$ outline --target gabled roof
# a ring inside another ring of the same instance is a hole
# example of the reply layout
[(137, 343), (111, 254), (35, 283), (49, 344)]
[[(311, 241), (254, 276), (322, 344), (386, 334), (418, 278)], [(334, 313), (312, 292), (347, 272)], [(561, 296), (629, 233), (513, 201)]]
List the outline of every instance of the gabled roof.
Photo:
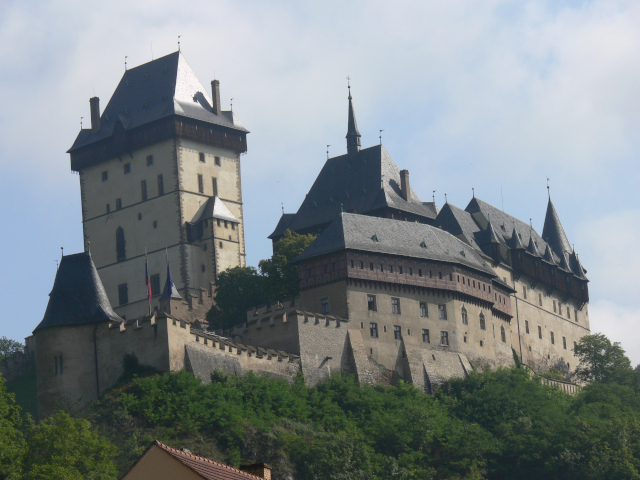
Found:
[(402, 196), (400, 181), (400, 173), (396, 165), (383, 146), (377, 145), (354, 153), (331, 158), (327, 160), (302, 204), (289, 225), (289, 229), (300, 232), (307, 229), (326, 225), (339, 215), (341, 211), (362, 214), (369, 214), (387, 208), (395, 209), (429, 219), (435, 219), (437, 212), (433, 203), (423, 204), (412, 189), (410, 193), (410, 200), (406, 201)]
[(115, 313), (109, 301), (103, 285), (89, 253), (85, 252), (62, 257), (43, 319), (34, 331), (49, 327), (98, 323), (107, 321), (124, 322), (121, 318)]
[(116, 123), (120, 122), (126, 131), (172, 115), (182, 116), (244, 132), (248, 132), (229, 110), (216, 115), (212, 108), (211, 89), (204, 88), (180, 51), (170, 54), (126, 71), (101, 116), (101, 129), (94, 133), (90, 128), (81, 130), (69, 152), (109, 137), (113, 134)]
[(549, 244), (556, 255), (561, 256), (563, 252), (570, 253), (572, 249), (551, 199), (549, 198), (544, 224), (542, 238)]
[(289, 228), (289, 226), (294, 218), (295, 218), (295, 214), (287, 213), (282, 213), (281, 217), (276, 227), (272, 233), (267, 238), (272, 239), (278, 238), (284, 235), (285, 231)]
[(129, 471), (131, 471), (142, 461), (147, 453), (154, 448), (158, 448), (171, 456), (202, 478), (206, 480), (257, 480), (262, 478), (234, 468), (221, 463), (210, 460), (204, 457), (194, 455), (190, 453), (169, 446), (155, 439), (155, 441)]
[(415, 258), (460, 264), (494, 277), (493, 271), (473, 248), (447, 232), (435, 227), (425, 224), (361, 215), (345, 213), (334, 220), (303, 253), (293, 260), (294, 263), (342, 250), (353, 250)]
[(220, 219), (230, 221), (235, 223), (239, 223), (238, 219), (234, 216), (219, 197), (215, 196), (208, 199), (202, 212), (200, 219), (201, 220), (212, 218)]

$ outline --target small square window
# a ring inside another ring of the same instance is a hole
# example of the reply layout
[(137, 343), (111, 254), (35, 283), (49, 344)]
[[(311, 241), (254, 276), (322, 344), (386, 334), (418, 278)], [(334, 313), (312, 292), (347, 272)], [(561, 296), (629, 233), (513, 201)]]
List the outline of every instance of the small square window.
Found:
[(370, 336), (373, 338), (378, 338), (378, 330), (377, 323), (372, 323), (374, 322), (370, 323)]
[(103, 182), (108, 180), (108, 171), (102, 171), (101, 178)]
[(394, 339), (399, 340), (400, 340), (402, 335), (401, 332), (401, 326), (397, 325), (394, 325)]
[(199, 152), (199, 160), (201, 163), (205, 163), (205, 156), (204, 152)]
[(430, 343), (430, 340), (429, 329), (422, 329), (422, 338), (424, 343)]
[(329, 314), (330, 311), (329, 306), (329, 299), (325, 297), (326, 298), (322, 298), (320, 302), (321, 304), (321, 312), (324, 314)]
[(153, 165), (154, 161), (153, 155), (149, 155), (146, 158), (146, 162), (148, 167), (149, 166)]
[(129, 163), (127, 163), (123, 165), (124, 174), (129, 174), (131, 171), (131, 164)]
[(221, 166), (221, 158), (219, 156), (215, 156), (214, 158), (214, 162), (216, 166)]
[(372, 312), (376, 312), (377, 310), (376, 297), (375, 295), (367, 295), (367, 297), (368, 311)]

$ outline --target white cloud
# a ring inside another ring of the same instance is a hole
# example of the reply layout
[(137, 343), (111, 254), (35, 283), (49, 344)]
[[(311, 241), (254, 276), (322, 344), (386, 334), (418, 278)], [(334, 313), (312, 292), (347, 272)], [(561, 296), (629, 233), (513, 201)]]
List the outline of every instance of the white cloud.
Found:
[(613, 342), (619, 342), (631, 361), (633, 368), (640, 363), (640, 330), (638, 326), (640, 323), (640, 311), (637, 305), (633, 307), (629, 308), (622, 307), (616, 303), (605, 300), (598, 300), (591, 304), (589, 308), (592, 333), (602, 333), (606, 336)]

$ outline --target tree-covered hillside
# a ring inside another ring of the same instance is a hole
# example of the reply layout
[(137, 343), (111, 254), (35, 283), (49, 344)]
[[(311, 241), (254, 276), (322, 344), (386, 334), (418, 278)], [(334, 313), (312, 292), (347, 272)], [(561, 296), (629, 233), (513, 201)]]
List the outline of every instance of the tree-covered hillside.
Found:
[[(62, 459), (76, 448), (104, 463), (104, 456), (97, 456), (98, 449), (111, 456), (118, 471), (124, 472), (156, 438), (170, 445), (237, 466), (242, 463), (266, 462), (274, 466), (273, 479), (535, 479), (640, 479), (640, 374), (619, 358), (620, 351), (603, 336), (591, 336), (584, 340), (583, 375), (599, 372), (598, 380), (584, 387), (578, 395), (569, 396), (551, 387), (544, 386), (519, 367), (474, 374), (463, 380), (455, 380), (431, 397), (404, 383), (394, 386), (359, 386), (352, 376), (337, 375), (315, 388), (306, 387), (301, 377), (294, 383), (254, 376), (234, 377), (218, 374), (206, 385), (186, 372), (136, 377), (112, 389), (91, 410), (61, 414), (23, 433), (10, 400), (4, 393), (2, 450), (7, 452), (0, 466), (26, 470), (26, 478), (44, 478), (32, 472), (52, 472), (72, 464), (80, 476), (47, 476), (46, 478), (116, 478), (106, 467), (101, 477), (84, 473), (91, 462), (79, 463), (77, 455), (60, 466), (52, 460), (41, 471), (31, 455), (20, 456), (25, 444), (27, 453), (38, 449), (37, 458)], [(66, 424), (64, 440), (75, 448), (51, 452)], [(29, 446), (29, 438), (39, 441)], [(16, 445), (11, 451), (4, 445)]]

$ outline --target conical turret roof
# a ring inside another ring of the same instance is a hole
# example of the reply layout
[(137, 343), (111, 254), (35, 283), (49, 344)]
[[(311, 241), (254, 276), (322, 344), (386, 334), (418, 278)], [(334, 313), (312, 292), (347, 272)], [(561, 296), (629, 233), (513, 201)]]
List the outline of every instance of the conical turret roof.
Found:
[(508, 242), (508, 246), (512, 249), (523, 249), (525, 248), (520, 240), (518, 233), (516, 230), (515, 225), (512, 232), (512, 235)]
[(528, 253), (537, 257), (542, 257), (542, 256), (539, 251), (536, 244), (533, 239), (533, 235), (530, 235), (529, 241), (528, 245), (526, 249)]
[(549, 198), (543, 230), (542, 237), (551, 247), (556, 254), (561, 257), (564, 252), (569, 253), (572, 249), (551, 199)]
[(361, 136), (359, 131), (357, 125), (355, 114), (353, 106), (351, 92), (349, 86), (348, 107), (348, 131), (346, 136), (347, 142), (347, 150), (349, 154), (356, 153), (360, 150), (361, 146)]
[(553, 256), (553, 254), (548, 244), (547, 243), (543, 257), (543, 261), (544, 260), (548, 263), (556, 266), (556, 262)]
[(63, 256), (57, 272), (50, 298), (43, 319), (33, 332), (48, 327), (89, 324), (110, 321), (120, 322), (124, 321), (114, 311), (108, 299), (107, 295), (96, 268), (88, 252)]

